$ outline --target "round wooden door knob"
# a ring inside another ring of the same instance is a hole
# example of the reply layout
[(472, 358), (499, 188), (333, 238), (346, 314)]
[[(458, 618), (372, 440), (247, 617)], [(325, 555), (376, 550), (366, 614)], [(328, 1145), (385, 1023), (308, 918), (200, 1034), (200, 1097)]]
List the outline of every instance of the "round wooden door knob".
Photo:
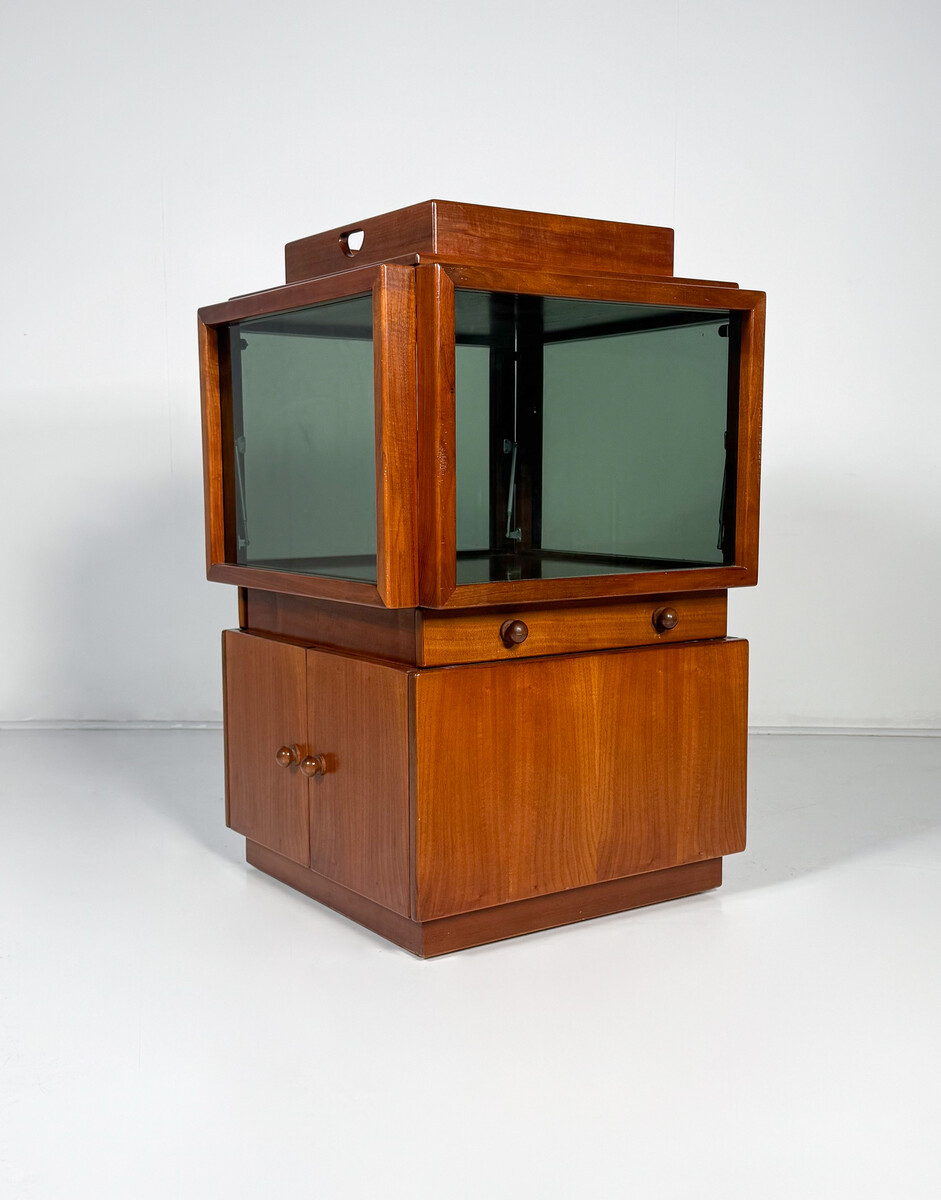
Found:
[(652, 618), (655, 629), (659, 632), (666, 632), (672, 630), (677, 626), (679, 618), (677, 613), (674, 609), (667, 607), (662, 607), (655, 610)]
[(288, 767), (299, 761), (300, 755), (297, 746), (292, 746), (282, 745), (276, 753), (276, 759), (279, 765), (283, 767)]
[(319, 755), (307, 755), (300, 761), (299, 768), (302, 773), (308, 777), (314, 777), (325, 773), (326, 765), (323, 756)]
[(519, 620), (508, 620), (501, 625), (500, 632), (500, 636), (505, 645), (510, 648), (521, 644), (527, 639), (529, 631), (527, 625), (523, 622)]

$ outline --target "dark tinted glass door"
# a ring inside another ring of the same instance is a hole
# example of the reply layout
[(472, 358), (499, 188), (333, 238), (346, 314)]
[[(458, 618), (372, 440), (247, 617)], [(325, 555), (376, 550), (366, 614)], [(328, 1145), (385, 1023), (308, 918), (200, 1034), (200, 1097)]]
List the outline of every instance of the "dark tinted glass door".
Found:
[(560, 578), (714, 566), (732, 561), (734, 538), (734, 438), (737, 405), (738, 317), (731, 312), (460, 290), (455, 293), (456, 335), (457, 583), (466, 584), (496, 580)]

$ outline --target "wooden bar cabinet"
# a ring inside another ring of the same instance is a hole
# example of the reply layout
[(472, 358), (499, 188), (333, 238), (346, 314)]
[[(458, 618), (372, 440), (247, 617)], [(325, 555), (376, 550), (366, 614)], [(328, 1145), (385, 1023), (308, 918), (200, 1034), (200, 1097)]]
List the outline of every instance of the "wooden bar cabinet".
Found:
[(745, 848), (747, 643), (726, 636), (726, 589), (756, 583), (764, 295), (730, 283), (676, 278), (671, 229), (431, 201), (287, 244), (285, 285), (199, 310), (208, 578), (239, 586), (239, 629), (223, 634), (227, 823), (246, 838), (249, 863), (419, 955), (428, 956), (718, 887), (723, 856)]

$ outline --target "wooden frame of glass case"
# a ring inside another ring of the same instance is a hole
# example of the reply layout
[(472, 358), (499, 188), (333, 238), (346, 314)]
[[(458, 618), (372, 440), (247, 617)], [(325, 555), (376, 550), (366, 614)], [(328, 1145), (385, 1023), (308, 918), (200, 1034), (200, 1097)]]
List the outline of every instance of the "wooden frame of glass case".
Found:
[[(207, 557), (207, 573), (210, 580), (275, 591), (391, 608), (413, 607), (417, 602), (417, 445), (415, 431), (414, 270), (405, 266), (386, 264), (253, 294), (199, 310), (199, 339), (203, 432)], [(357, 296), (372, 292), (376, 450), (377, 583), (373, 584), (238, 565), (234, 555), (235, 488), (232, 476), (232, 399), (221, 335), (235, 322)]]
[[(386, 264), (261, 292), (199, 311), (209, 579), (250, 587), (395, 608), (456, 608), (707, 590), (754, 584), (757, 580), (759, 463), (765, 295), (728, 286), (553, 273), (515, 268), (424, 262), (416, 266)], [(558, 579), (521, 580), (459, 585), (456, 578), (455, 453), (455, 288), (729, 311), (740, 314), (738, 346), (739, 360), (735, 436), (735, 522), (734, 561), (724, 565)], [(219, 336), (234, 322), (366, 293), (373, 295), (376, 438), (377, 585), (237, 565), (232, 549), (235, 518), (231, 472), (231, 398)]]
[[(420, 603), (432, 607), (460, 608), (491, 604), (576, 600), (608, 596), (655, 594), (664, 591), (715, 590), (757, 582), (759, 468), (765, 295), (728, 286), (562, 274), (522, 269), (436, 263), (417, 267), (419, 353), (420, 495), (423, 499), (418, 523), (421, 532)], [(454, 287), (474, 290), (707, 309), (727, 309), (741, 315), (737, 399), (734, 562), (728, 565), (630, 574), (457, 585), (455, 569), (455, 331)]]

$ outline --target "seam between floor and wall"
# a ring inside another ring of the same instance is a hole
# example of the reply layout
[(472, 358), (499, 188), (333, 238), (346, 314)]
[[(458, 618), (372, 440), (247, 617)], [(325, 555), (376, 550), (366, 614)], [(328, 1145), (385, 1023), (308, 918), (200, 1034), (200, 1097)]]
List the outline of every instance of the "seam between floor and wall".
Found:
[[(38, 719), (18, 721), (0, 721), (0, 732), (54, 731), (59, 730), (90, 731), (222, 731), (222, 721), (131, 721)], [(941, 737), (941, 727), (830, 726), (749, 726), (749, 734), (757, 736), (775, 735), (794, 736), (850, 736), (927, 737)]]

